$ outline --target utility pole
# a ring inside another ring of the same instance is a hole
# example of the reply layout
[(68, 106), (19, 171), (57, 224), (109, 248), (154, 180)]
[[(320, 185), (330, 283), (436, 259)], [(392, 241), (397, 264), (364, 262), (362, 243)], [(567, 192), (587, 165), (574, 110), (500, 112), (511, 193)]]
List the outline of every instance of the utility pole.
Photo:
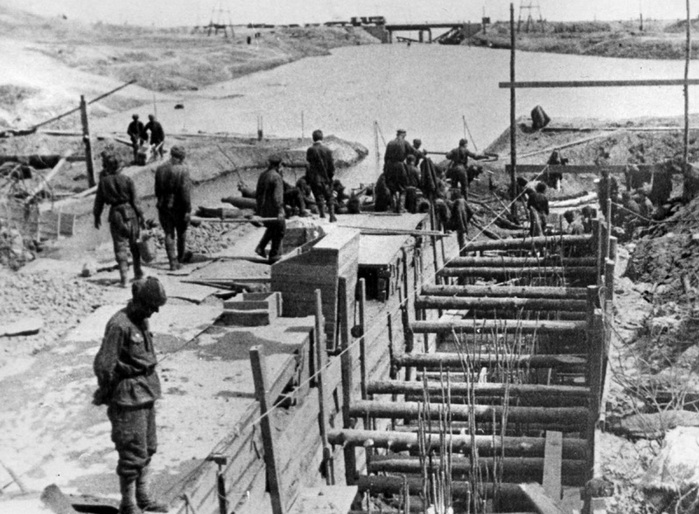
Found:
[[(510, 147), (511, 169), (510, 177), (511, 181), (510, 188), (511, 210), (512, 218), (515, 219), (516, 215), (516, 207), (515, 203), (516, 195), (516, 117), (515, 113), (516, 101), (516, 87), (510, 88)], [(515, 32), (514, 9), (514, 4), (510, 3), (510, 21), (511, 43), (510, 74), (510, 83), (515, 84), (515, 47), (516, 41)]]
[(689, 69), (691, 54), (691, 27), (690, 4), (690, 0), (686, 0), (686, 53), (684, 73), (684, 141), (683, 164), (684, 186), (684, 196), (687, 201), (694, 196), (691, 185), (691, 171), (689, 163), (689, 89), (688, 81), (689, 75)]

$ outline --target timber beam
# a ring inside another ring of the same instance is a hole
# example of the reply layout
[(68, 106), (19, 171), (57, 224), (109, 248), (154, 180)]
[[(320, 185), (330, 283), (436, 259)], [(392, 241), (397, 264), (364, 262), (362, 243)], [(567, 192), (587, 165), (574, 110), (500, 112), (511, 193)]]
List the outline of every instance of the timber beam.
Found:
[[(537, 175), (545, 168), (542, 176), (559, 174), (557, 175), (585, 174), (600, 175), (602, 169), (606, 170), (613, 174), (624, 174), (629, 170), (629, 165), (615, 165), (607, 166), (585, 165), (554, 165), (518, 164), (516, 170), (519, 175)], [(658, 165), (636, 165), (643, 174), (650, 176), (655, 172), (661, 171), (664, 174), (672, 174), (677, 173), (671, 169), (665, 169)], [(506, 165), (506, 171), (511, 171), (511, 165)], [(553, 203), (551, 207), (557, 207)]]
[(476, 297), (420, 296), (415, 299), (415, 309), (451, 309), (512, 310), (516, 311), (523, 310), (546, 311), (586, 312), (587, 300), (550, 299), (532, 298), (498, 298)]
[(570, 278), (583, 278), (587, 279), (597, 275), (597, 268), (589, 266), (569, 268), (557, 266), (547, 267), (532, 266), (526, 267), (445, 267), (439, 271), (439, 276), (446, 277), (475, 277), (498, 278), (509, 278), (522, 276), (545, 277), (553, 277), (558, 276)]
[(419, 354), (404, 354), (393, 358), (393, 365), (400, 367), (414, 367), (420, 369), (457, 369), (462, 370), (468, 365), (478, 368), (482, 367), (505, 366), (512, 368), (555, 368), (563, 370), (575, 370), (586, 365), (587, 359), (580, 355), (554, 354), (524, 355), (480, 354), (472, 356), (455, 353), (445, 353), (427, 354), (421, 353)]
[(457, 257), (450, 260), (446, 263), (446, 267), (480, 267), (503, 266), (514, 267), (519, 266), (540, 267), (545, 270), (553, 266), (571, 267), (590, 266), (595, 266), (597, 262), (596, 257), (582, 257), (578, 258), (564, 257), (521, 257), (499, 256), (485, 256), (481, 257)]
[[(466, 405), (450, 404), (449, 409), (449, 415), (453, 421), (458, 422), (471, 420), (487, 422), (495, 420), (500, 420), (506, 415), (507, 423), (528, 423), (553, 424), (563, 421), (570, 422), (583, 426), (588, 418), (588, 409), (584, 407), (522, 407), (509, 405), (506, 410), (503, 406), (477, 405)], [(446, 410), (445, 405), (440, 402), (434, 402), (429, 410), (420, 402), (396, 402), (372, 400), (357, 400), (350, 406), (350, 416), (360, 418), (368, 417), (375, 418), (416, 420), (422, 415), (436, 422), (443, 413), (439, 410)]]
[(427, 285), (422, 287), (422, 294), (427, 296), (468, 297), (516, 298), (574, 299), (579, 300), (587, 299), (587, 289), (582, 287), (538, 287), (534, 286), (526, 287), (484, 286), (477, 286), (467, 285), (463, 286), (449, 285)]
[(627, 79), (625, 80), (587, 80), (565, 81), (525, 81), (503, 82), (499, 82), (499, 88), (504, 89), (545, 88), (572, 88), (595, 87), (621, 87), (662, 86), (699, 85), (699, 79)]
[(508, 323), (501, 320), (458, 320), (456, 321), (413, 321), (410, 325), (411, 332), (426, 334), (434, 333), (439, 334), (463, 333), (470, 334), (492, 333), (503, 334), (554, 334), (577, 333), (587, 329), (587, 321), (581, 321), (516, 320)]
[[(544, 458), (506, 457), (498, 463), (504, 474), (504, 480), (517, 481), (527, 480), (541, 482), (543, 477)], [(375, 455), (371, 460), (368, 467), (370, 473), (421, 474), (423, 468), (418, 456), (392, 455), (385, 456)], [(585, 461), (566, 459), (562, 461), (562, 485), (573, 487), (585, 485), (586, 480)], [(451, 461), (451, 474), (458, 479), (465, 479), (472, 471), (470, 458), (454, 456)], [(478, 459), (479, 470), (487, 476), (493, 476), (493, 459)], [(428, 471), (432, 470), (437, 467), (433, 460), (431, 469), (428, 462)]]
[[(480, 455), (502, 455), (503, 450), (506, 456), (539, 457), (543, 459), (545, 448), (545, 437), (503, 437), (495, 435), (454, 435), (449, 438), (454, 453), (470, 452), (474, 447), (478, 449)], [(417, 450), (419, 445), (417, 434), (413, 433), (382, 431), (374, 430), (332, 429), (327, 433), (330, 444), (343, 446), (385, 448), (395, 451), (407, 451), (413, 449)], [(563, 459), (585, 460), (587, 456), (587, 440), (578, 438), (563, 438)], [(438, 436), (426, 440), (426, 450), (439, 450), (441, 444)]]
[(582, 235), (542, 236), (519, 238), (514, 238), (490, 241), (481, 241), (469, 242), (465, 247), (465, 251), (511, 250), (515, 250), (519, 249), (526, 250), (534, 247), (553, 246), (562, 244), (568, 246), (586, 244), (591, 244), (593, 240), (592, 234), (584, 234)]
[[(555, 385), (489, 383), (481, 383), (449, 382), (450, 396), (473, 394), (475, 398), (497, 396), (504, 396), (506, 392), (516, 402), (520, 396), (532, 400), (532, 404), (536, 404), (537, 401), (548, 404), (557, 403), (561, 404), (587, 402), (591, 390), (587, 387)], [(368, 385), (368, 394), (423, 394), (425, 388), (430, 396), (439, 398), (443, 394), (444, 386), (440, 381), (429, 381), (425, 384), (420, 381), (384, 380), (386, 381), (370, 381)]]

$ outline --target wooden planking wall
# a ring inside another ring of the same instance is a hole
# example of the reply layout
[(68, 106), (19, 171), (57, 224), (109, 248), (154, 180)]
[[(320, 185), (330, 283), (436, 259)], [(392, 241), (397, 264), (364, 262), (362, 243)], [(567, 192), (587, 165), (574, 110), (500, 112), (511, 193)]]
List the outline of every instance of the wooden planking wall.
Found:
[(272, 291), (282, 292), (284, 305), (283, 316), (296, 317), (313, 315), (315, 311), (315, 289), (321, 289), (326, 333), (332, 346), (336, 346), (335, 329), (338, 316), (338, 280), (340, 276), (347, 279), (347, 297), (348, 305), (352, 305), (357, 279), (359, 244), (360, 231), (337, 226), (334, 231), (324, 237), (308, 252), (285, 259), (272, 266), (271, 283)]

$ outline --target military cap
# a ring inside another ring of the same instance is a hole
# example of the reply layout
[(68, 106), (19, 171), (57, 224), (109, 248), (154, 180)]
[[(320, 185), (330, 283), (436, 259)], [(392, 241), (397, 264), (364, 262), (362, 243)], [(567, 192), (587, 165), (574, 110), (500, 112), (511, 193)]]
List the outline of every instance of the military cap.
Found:
[(157, 278), (153, 277), (146, 277), (148, 278), (135, 280), (132, 285), (132, 296), (134, 300), (152, 307), (160, 307), (166, 304), (167, 298), (166, 293), (162, 284)]
[(406, 134), (406, 130), (402, 129), (398, 129), (397, 131), (397, 135), (404, 134)]
[(283, 160), (281, 156), (277, 154), (273, 154), (268, 157), (268, 161), (270, 165), (277, 165), (282, 164)]
[(174, 145), (170, 150), (170, 155), (175, 158), (184, 159), (186, 155), (184, 148), (178, 145)]

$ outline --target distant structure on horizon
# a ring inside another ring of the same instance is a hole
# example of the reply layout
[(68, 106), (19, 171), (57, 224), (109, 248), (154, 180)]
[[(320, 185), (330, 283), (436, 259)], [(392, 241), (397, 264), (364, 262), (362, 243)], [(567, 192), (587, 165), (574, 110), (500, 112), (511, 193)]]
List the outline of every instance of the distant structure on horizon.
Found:
[(234, 37), (235, 35), (230, 9), (223, 6), (223, 2), (220, 0), (212, 10), (210, 21), (208, 25), (202, 26), (195, 26), (191, 33), (206, 32), (207, 36), (211, 36), (213, 31), (213, 35), (218, 35), (219, 31), (222, 31), (225, 37), (229, 38), (228, 31), (230, 28), (230, 37)]
[(535, 12), (538, 14), (538, 21), (541, 31), (543, 32), (544, 21), (541, 12), (539, 1), (535, 2), (531, 0), (520, 0), (519, 14), (517, 28), (517, 33), (521, 32), (521, 28), (523, 16), (523, 11), (526, 10), (527, 14), (525, 32), (530, 32), (530, 25), (535, 27), (535, 22), (532, 13)]

